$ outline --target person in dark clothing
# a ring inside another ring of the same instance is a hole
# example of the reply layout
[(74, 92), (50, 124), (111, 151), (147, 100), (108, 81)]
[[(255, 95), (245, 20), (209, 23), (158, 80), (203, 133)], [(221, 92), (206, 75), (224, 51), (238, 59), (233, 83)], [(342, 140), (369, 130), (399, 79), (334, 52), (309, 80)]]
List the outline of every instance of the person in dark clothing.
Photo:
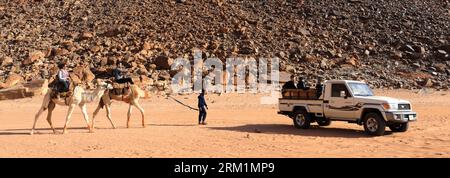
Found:
[(320, 98), (321, 94), (322, 95), (323, 90), (323, 86), (322, 82), (323, 80), (320, 76), (317, 80), (316, 87), (316, 97), (319, 98)]
[(296, 89), (297, 87), (295, 85), (295, 79), (294, 75), (291, 75), (290, 80), (291, 78), (291, 80), (285, 83), (282, 87), (282, 89)]
[(134, 83), (131, 78), (127, 77), (124, 77), (124, 75), (122, 75), (123, 67), (122, 63), (119, 63), (116, 68), (112, 71), (115, 81), (115, 82), (120, 83), (127, 83), (134, 84)]
[(205, 91), (203, 89), (202, 91), (198, 97), (198, 101), (199, 117), (199, 125), (206, 125), (206, 121), (205, 123), (207, 113), (206, 110), (207, 108), (208, 110), (208, 107), (205, 100), (204, 95)]
[(300, 89), (306, 90), (310, 89), (310, 88), (306, 86), (306, 82), (304, 81), (303, 77), (300, 77), (299, 81), (297, 85), (297, 88)]

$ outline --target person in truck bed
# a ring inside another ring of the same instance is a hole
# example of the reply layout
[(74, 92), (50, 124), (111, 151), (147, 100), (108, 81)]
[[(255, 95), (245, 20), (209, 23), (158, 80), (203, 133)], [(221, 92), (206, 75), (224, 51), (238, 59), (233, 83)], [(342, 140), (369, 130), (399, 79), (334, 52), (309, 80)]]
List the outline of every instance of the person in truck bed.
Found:
[(297, 85), (297, 88), (300, 89), (307, 90), (311, 88), (307, 86), (305, 81), (304, 81), (303, 77), (300, 77), (300, 79)]
[(296, 89), (297, 87), (295, 84), (295, 76), (293, 75), (290, 76), (290, 81), (286, 82), (282, 87), (282, 89)]

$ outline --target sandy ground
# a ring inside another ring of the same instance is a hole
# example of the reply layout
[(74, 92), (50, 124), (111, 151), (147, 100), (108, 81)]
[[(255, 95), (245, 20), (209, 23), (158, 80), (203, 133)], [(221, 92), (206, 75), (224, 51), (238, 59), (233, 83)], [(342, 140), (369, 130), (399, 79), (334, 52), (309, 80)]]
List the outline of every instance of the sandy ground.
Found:
[[(326, 127), (314, 127), (308, 130), (300, 130), (293, 127), (291, 119), (277, 114), (277, 105), (261, 105), (260, 100), (263, 95), (247, 94), (206, 95), (210, 107), (207, 126), (197, 126), (197, 113), (163, 97), (154, 97), (148, 100), (141, 100), (142, 105), (146, 110), (147, 128), (140, 128), (140, 115), (137, 109), (133, 109), (132, 128), (125, 129), (127, 105), (119, 102), (113, 103), (113, 119), (119, 128), (111, 129), (105, 115), (105, 110), (101, 110), (95, 122), (97, 128), (94, 133), (87, 133), (86, 125), (78, 108), (74, 111), (69, 133), (65, 135), (52, 133), (45, 119), (46, 113), (38, 121), (38, 134), (28, 135), (34, 116), (41, 104), (42, 97), (29, 98), (17, 100), (0, 101), (0, 157), (450, 157), (450, 92), (434, 91), (423, 92), (400, 90), (376, 90), (377, 95), (385, 95), (410, 100), (413, 104), (414, 110), (419, 113), (419, 121), (411, 124), (409, 132), (403, 133), (395, 133), (389, 132), (383, 137), (369, 137), (364, 134), (362, 126), (337, 121)], [(57, 106), (54, 112), (53, 119), (55, 125), (61, 132), (67, 107)], [(176, 96), (176, 98), (192, 106), (196, 106), (196, 95)], [(96, 104), (90, 104), (88, 110), (91, 117)]]

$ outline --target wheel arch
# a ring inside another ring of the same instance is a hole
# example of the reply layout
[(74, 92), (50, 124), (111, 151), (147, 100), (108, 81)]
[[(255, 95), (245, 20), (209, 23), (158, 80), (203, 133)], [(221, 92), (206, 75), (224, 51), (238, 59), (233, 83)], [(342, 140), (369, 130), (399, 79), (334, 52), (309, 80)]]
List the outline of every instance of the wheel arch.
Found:
[(306, 106), (300, 105), (296, 105), (295, 107), (294, 105), (292, 112), (298, 111), (299, 110), (303, 110), (309, 113), (309, 112)]
[(362, 109), (360, 116), (360, 121), (363, 122), (364, 122), (364, 118), (366, 114), (371, 113), (375, 113), (379, 114), (386, 122), (386, 117), (384, 112), (381, 111), (384, 111), (380, 108), (376, 107), (366, 107)]

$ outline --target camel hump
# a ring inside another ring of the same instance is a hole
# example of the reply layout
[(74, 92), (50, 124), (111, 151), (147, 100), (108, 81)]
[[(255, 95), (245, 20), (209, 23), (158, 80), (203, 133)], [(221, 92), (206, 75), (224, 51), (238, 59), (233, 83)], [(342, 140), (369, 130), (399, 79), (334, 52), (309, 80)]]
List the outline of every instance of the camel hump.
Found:
[(136, 98), (140, 97), (144, 98), (148, 98), (150, 97), (150, 93), (147, 91), (142, 90), (139, 86), (135, 85), (131, 85), (131, 86), (133, 93), (134, 97)]

